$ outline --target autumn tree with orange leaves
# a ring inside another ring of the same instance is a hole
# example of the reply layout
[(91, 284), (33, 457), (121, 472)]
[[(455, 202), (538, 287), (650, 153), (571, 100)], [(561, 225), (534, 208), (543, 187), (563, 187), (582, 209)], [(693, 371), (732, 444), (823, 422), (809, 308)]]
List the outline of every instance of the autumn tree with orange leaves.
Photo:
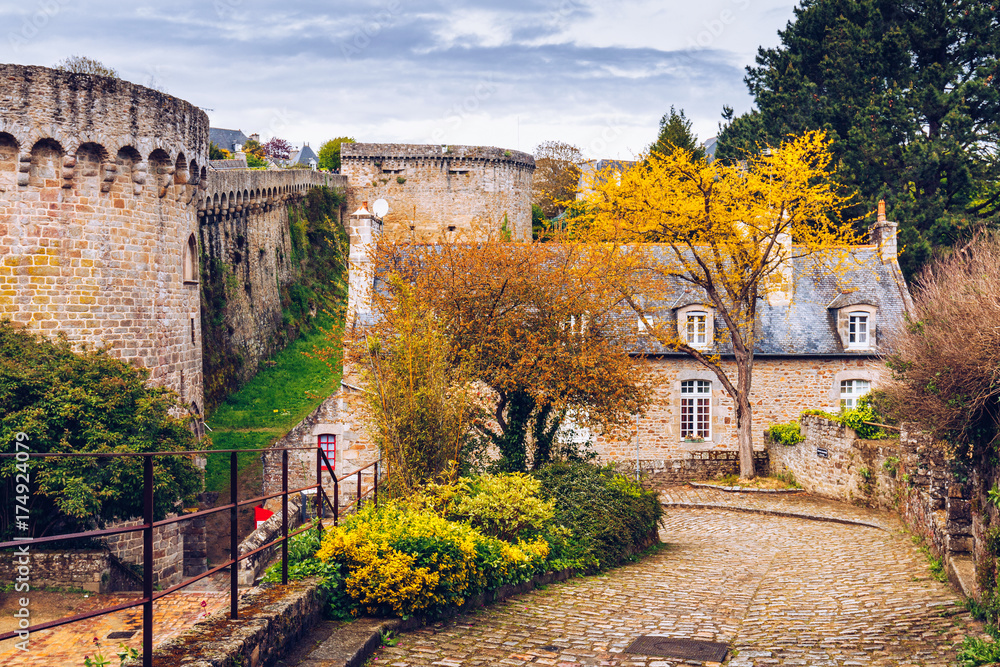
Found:
[(378, 273), (391, 281), (400, 276), (409, 284), (415, 302), (433, 314), (449, 341), (452, 363), (461, 366), (470, 379), (486, 389), (487, 413), (471, 425), (494, 445), (501, 456), (496, 467), (505, 471), (522, 471), (549, 462), (557, 431), (567, 420), (608, 432), (627, 425), (632, 414), (644, 411), (652, 391), (645, 371), (632, 363), (625, 347), (634, 331), (622, 322), (623, 297), (617, 286), (606, 281), (607, 268), (577, 245), (527, 244), (489, 241), (433, 246), (383, 246), (377, 259)]
[[(645, 162), (619, 176), (596, 175), (584, 214), (574, 220), (574, 235), (603, 257), (609, 272), (617, 271), (621, 294), (649, 332), (666, 348), (686, 353), (713, 372), (735, 405), (742, 479), (754, 477), (751, 393), (755, 346), (755, 323), (762, 298), (777, 303), (791, 293), (791, 261), (808, 258), (834, 271), (847, 255), (847, 246), (857, 241), (850, 223), (842, 223), (840, 214), (847, 202), (834, 185), (829, 139), (816, 131), (787, 141), (735, 165), (707, 162), (682, 149), (650, 154)], [(653, 315), (681, 287), (700, 291), (714, 315), (717, 341), (722, 344), (710, 351), (693, 345), (674, 328), (659, 324)], [(723, 366), (722, 355), (734, 359), (735, 376)]]

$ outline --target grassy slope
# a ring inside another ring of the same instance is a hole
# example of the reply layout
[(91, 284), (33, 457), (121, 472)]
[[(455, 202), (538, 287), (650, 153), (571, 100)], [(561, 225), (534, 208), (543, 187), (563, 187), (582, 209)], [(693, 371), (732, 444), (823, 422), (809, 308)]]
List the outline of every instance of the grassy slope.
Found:
[[(326, 317), (311, 331), (303, 335), (273, 357), (252, 380), (218, 407), (207, 421), (212, 442), (212, 449), (245, 449), (266, 448), (287, 433), (338, 387), (341, 377), (340, 366), (334, 373), (323, 360), (308, 357), (316, 348), (329, 347), (339, 349), (340, 323)], [(229, 458), (225, 455), (210, 455), (206, 471), (206, 491), (221, 491), (229, 487)], [(240, 469), (259, 463), (260, 453), (239, 454)], [(332, 344), (327, 337), (328, 330), (337, 333)]]

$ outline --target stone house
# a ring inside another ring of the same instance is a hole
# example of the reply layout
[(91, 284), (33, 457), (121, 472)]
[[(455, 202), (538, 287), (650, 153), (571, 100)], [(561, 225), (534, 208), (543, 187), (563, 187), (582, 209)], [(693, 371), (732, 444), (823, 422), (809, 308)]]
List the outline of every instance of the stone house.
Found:
[[(869, 244), (852, 247), (839, 254), (835, 272), (810, 259), (797, 260), (784, 268), (786, 289), (772, 293), (759, 304), (751, 397), (754, 449), (764, 450), (763, 431), (771, 424), (797, 420), (803, 410), (816, 409), (837, 412), (842, 407), (854, 407), (857, 399), (881, 383), (886, 371), (883, 356), (888, 331), (901, 324), (912, 303), (897, 260), (896, 227), (881, 211), (869, 234)], [(643, 468), (662, 473), (673, 467), (681, 476), (700, 468), (717, 469), (700, 461), (735, 461), (737, 438), (734, 402), (725, 392), (714, 373), (683, 353), (663, 348), (650, 338), (642, 342), (642, 324), (638, 322), (640, 342), (636, 363), (646, 364), (657, 378), (657, 399), (645, 415), (636, 419), (631, 433), (619, 438), (596, 437), (596, 448), (604, 461), (639, 461)], [(669, 302), (660, 304), (658, 325), (672, 327), (693, 346), (719, 355), (727, 375), (735, 380), (736, 370), (731, 348), (717, 339), (713, 310), (702, 293), (679, 286)]]
[[(839, 410), (842, 405), (853, 407), (857, 399), (883, 381), (886, 333), (900, 324), (912, 304), (897, 259), (896, 226), (881, 213), (870, 231), (869, 244), (847, 249), (839, 258), (837, 272), (824, 271), (821, 263), (801, 259), (785, 268), (787, 289), (770, 294), (759, 306), (752, 400), (754, 441), (758, 450), (764, 450), (763, 431), (771, 424), (796, 420), (805, 409)], [(634, 351), (636, 363), (647, 365), (658, 380), (655, 399), (645, 415), (636, 417), (630, 433), (592, 438), (601, 460), (639, 466), (661, 477), (680, 479), (736, 469), (737, 438), (734, 405), (713, 373), (685, 354), (663, 348), (642, 331), (638, 320), (639, 343)], [(378, 457), (365, 432), (359, 409), (357, 388), (348, 385), (324, 403), (309, 420), (281, 443), (293, 446), (324, 444), (340, 476)], [(658, 325), (677, 327), (679, 334), (706, 351), (719, 354), (724, 368), (736, 378), (732, 352), (717, 334), (713, 311), (704, 295), (680, 286), (658, 310)], [(372, 276), (367, 249), (378, 240), (382, 227), (363, 206), (350, 218), (351, 257), (349, 311), (360, 323), (369, 320)]]

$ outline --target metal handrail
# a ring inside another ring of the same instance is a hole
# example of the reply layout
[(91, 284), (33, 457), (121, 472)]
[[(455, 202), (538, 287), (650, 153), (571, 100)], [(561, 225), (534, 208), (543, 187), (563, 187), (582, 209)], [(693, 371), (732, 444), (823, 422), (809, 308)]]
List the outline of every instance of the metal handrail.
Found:
[[(143, 596), (128, 602), (71, 616), (0, 634), (0, 641), (16, 637), (23, 632), (37, 632), (143, 605), (143, 667), (152, 667), (153, 625), (153, 602), (230, 567), (230, 618), (238, 618), (238, 580), (236, 569), (238, 563), (277, 545), (281, 544), (282, 584), (288, 584), (288, 540), (312, 528), (310, 524), (288, 533), (288, 496), (316, 488), (317, 517), (323, 517), (324, 502), (333, 510), (335, 526), (339, 519), (339, 483), (354, 475), (358, 477), (357, 499), (343, 509), (349, 509), (374, 492), (374, 502), (378, 503), (378, 459), (339, 479), (333, 475), (334, 497), (332, 502), (323, 485), (322, 462), (326, 463), (328, 471), (333, 469), (322, 447), (287, 447), (234, 450), (188, 450), (172, 452), (134, 452), (0, 453), (0, 458), (20, 457), (51, 458), (87, 457), (92, 458), (143, 457), (143, 495), (144, 515), (141, 523), (133, 526), (11, 541), (0, 543), (0, 549), (29, 546), (81, 538), (103, 537), (134, 532), (143, 532)], [(187, 579), (162, 591), (153, 592), (153, 532), (155, 528), (228, 510), (230, 514), (230, 558), (222, 564)], [(153, 521), (153, 457), (230, 453), (230, 502), (221, 506), (157, 521)], [(242, 501), (238, 500), (237, 455), (242, 452), (278, 452), (282, 452), (282, 491)], [(282, 533), (280, 537), (245, 554), (238, 555), (238, 508), (278, 497), (282, 498)], [(288, 486), (288, 451), (317, 451), (317, 483), (290, 490)], [(373, 467), (374, 471), (373, 489), (361, 494), (361, 472)], [(316, 527), (322, 532), (322, 520)]]

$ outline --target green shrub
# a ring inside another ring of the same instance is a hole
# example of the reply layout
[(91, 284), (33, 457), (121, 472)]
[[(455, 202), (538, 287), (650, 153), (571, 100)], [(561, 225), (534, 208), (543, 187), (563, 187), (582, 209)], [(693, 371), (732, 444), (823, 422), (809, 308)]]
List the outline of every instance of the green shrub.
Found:
[(802, 435), (800, 425), (798, 421), (793, 421), (785, 424), (773, 424), (769, 426), (765, 433), (765, 437), (772, 441), (788, 446), (793, 446), (805, 440), (804, 436)]
[(546, 536), (552, 550), (550, 561), (554, 567), (572, 567), (585, 571), (594, 571), (613, 566), (623, 561), (656, 530), (662, 514), (662, 507), (655, 492), (643, 489), (639, 484), (617, 473), (610, 467), (600, 467), (584, 463), (555, 463), (533, 473), (542, 484), (542, 496), (555, 502), (554, 524), (570, 530), (569, 534), (549, 532)]
[(889, 438), (891, 434), (880, 427), (871, 425), (864, 422), (885, 423), (886, 418), (875, 410), (873, 403), (873, 397), (871, 393), (857, 399), (857, 407), (850, 409), (842, 410), (840, 414), (836, 415), (820, 410), (804, 410), (801, 415), (816, 415), (853, 429), (859, 438), (874, 440)]
[[(315, 556), (321, 545), (322, 536), (319, 530), (314, 529), (305, 531), (289, 540), (288, 557), (288, 576), (290, 581), (313, 577), (319, 578), (319, 588), (327, 593), (329, 597), (326, 610), (327, 616), (339, 620), (348, 619), (356, 615), (356, 605), (346, 593), (341, 563), (320, 560)], [(281, 564), (280, 560), (266, 568), (263, 581), (269, 583), (279, 583), (281, 579)]]
[(975, 667), (1000, 661), (1000, 644), (993, 641), (986, 641), (978, 638), (966, 636), (959, 650), (957, 656), (958, 660), (963, 667)]
[(510, 473), (476, 477), (459, 483), (465, 485), (465, 492), (459, 495), (448, 511), (448, 518), (465, 521), (486, 535), (509, 541), (538, 535), (553, 517), (555, 502), (551, 500), (546, 501), (539, 496), (541, 484), (538, 480), (524, 473)]

